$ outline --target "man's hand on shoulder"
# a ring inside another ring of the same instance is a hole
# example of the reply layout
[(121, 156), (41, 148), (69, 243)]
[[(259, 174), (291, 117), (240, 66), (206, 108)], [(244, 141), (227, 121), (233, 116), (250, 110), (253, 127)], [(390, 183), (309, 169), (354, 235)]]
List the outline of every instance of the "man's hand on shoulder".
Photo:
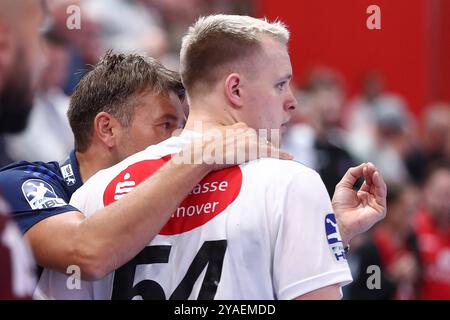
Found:
[(237, 123), (233, 125), (218, 127), (209, 130), (204, 133), (200, 139), (194, 140), (192, 144), (186, 148), (178, 155), (178, 159), (182, 161), (187, 161), (191, 164), (202, 164), (207, 166), (211, 171), (218, 170), (261, 158), (270, 157), (285, 160), (292, 160), (293, 156), (286, 152), (278, 148), (264, 138), (259, 137), (255, 129), (250, 128), (244, 123)]

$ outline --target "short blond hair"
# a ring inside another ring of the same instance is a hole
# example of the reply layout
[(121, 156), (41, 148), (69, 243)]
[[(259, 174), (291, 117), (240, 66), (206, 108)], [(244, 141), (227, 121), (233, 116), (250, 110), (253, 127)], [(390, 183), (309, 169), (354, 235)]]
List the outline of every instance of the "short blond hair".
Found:
[(224, 15), (220, 14), (201, 17), (190, 27), (187, 33), (182, 40), (182, 45), (180, 55), (180, 71), (183, 84), (189, 93), (196, 85), (200, 83), (208, 85), (215, 83), (220, 74), (219, 70), (229, 63), (238, 61), (243, 57), (248, 56), (260, 48), (261, 36), (267, 35), (284, 44), (287, 44), (289, 40), (289, 32), (284, 24), (280, 21), (270, 22), (265, 19), (259, 19), (247, 16), (231, 15)]

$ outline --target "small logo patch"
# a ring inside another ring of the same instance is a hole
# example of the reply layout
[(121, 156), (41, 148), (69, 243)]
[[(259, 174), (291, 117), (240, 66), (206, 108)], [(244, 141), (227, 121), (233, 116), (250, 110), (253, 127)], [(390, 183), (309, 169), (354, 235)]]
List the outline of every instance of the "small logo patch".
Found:
[(69, 164), (62, 166), (60, 169), (67, 186), (71, 186), (75, 184), (76, 182), (75, 176), (73, 172), (73, 170), (71, 164)]
[(345, 261), (346, 257), (344, 248), (341, 237), (338, 231), (336, 219), (334, 213), (328, 213), (325, 218), (325, 229), (328, 243), (336, 261)]
[(29, 179), (22, 184), (22, 190), (25, 197), (30, 206), (33, 210), (38, 209), (44, 209), (54, 207), (58, 207), (68, 204), (62, 199), (57, 197), (52, 186), (46, 182), (42, 180), (38, 179)]

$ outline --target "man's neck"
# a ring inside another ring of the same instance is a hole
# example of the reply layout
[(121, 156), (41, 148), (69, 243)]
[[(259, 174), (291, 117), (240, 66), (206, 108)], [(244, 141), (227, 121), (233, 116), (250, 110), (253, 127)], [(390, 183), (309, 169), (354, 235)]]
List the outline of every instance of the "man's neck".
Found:
[(92, 176), (100, 170), (107, 168), (114, 165), (107, 151), (103, 150), (100, 151), (91, 146), (84, 152), (80, 152), (76, 151), (75, 153), (78, 163), (81, 180), (85, 182)]
[(232, 125), (240, 121), (236, 119), (229, 113), (225, 111), (225, 108), (221, 109), (215, 104), (210, 108), (206, 107), (213, 104), (212, 102), (208, 105), (202, 104), (204, 105), (198, 107), (194, 105), (191, 109), (184, 129), (199, 132), (204, 132), (214, 128), (225, 126)]

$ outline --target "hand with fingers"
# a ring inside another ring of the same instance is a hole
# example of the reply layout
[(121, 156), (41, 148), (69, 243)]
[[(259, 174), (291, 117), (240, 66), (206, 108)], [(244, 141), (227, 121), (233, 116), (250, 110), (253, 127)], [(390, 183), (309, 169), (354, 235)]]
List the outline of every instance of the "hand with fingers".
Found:
[(269, 157), (284, 160), (292, 160), (293, 156), (286, 152), (277, 148), (265, 139), (258, 136), (256, 130), (250, 128), (244, 123), (237, 123), (229, 126), (216, 127), (205, 132), (201, 138), (195, 141), (187, 148), (180, 153), (180, 157), (184, 157), (189, 152), (192, 163), (201, 163), (209, 166), (211, 170), (218, 170), (261, 158)]
[[(386, 213), (386, 200), (387, 188), (382, 176), (378, 169), (371, 163), (364, 163), (356, 167), (350, 168), (346, 173), (342, 179), (336, 186), (332, 201), (333, 209), (334, 210), (344, 244), (348, 244), (353, 237), (370, 229), (376, 223), (385, 217)], [(354, 190), (353, 186), (360, 176), (364, 177), (364, 182), (359, 190)]]

